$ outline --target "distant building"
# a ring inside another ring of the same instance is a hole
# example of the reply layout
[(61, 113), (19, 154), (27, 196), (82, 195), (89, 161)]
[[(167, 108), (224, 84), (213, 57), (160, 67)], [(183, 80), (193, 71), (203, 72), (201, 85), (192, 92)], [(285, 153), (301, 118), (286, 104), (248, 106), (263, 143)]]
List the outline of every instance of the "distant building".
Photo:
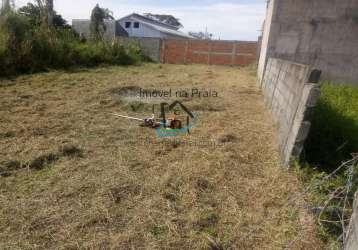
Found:
[[(116, 37), (140, 37), (161, 38), (184, 39), (189, 39), (193, 37), (183, 32), (179, 31), (180, 27), (171, 25), (157, 20), (134, 13), (117, 20), (111, 20), (105, 21), (106, 29), (104, 37), (108, 39), (112, 39)], [(90, 20), (86, 19), (73, 19), (72, 22), (72, 28), (79, 34), (87, 38), (90, 36)]]
[(134, 13), (117, 20), (120, 24), (128, 34), (129, 37), (140, 37), (169, 38), (173, 38), (178, 39), (182, 38), (184, 39), (193, 38), (193, 37), (183, 32), (179, 31), (180, 27), (171, 25), (157, 20)]

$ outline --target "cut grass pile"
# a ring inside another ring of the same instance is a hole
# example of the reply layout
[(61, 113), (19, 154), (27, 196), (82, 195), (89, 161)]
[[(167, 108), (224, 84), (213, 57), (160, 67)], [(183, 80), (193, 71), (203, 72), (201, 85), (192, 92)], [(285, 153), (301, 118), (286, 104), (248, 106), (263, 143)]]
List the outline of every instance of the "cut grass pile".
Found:
[[(283, 249), (288, 243), (291, 249), (319, 249), (321, 245), (312, 217), (304, 208), (304, 198), (298, 199), (293, 203), (287, 203), (294, 196), (300, 196), (301, 186), (296, 176), (281, 169), (278, 158), (275, 130), (269, 114), (265, 110), (260, 92), (256, 85), (256, 80), (250, 69), (213, 66), (192, 66), (146, 64), (140, 67), (109, 67), (77, 72), (54, 72), (21, 77), (0, 82), (0, 164), (3, 169), (10, 162), (18, 162), (7, 177), (0, 177), (0, 249), (204, 249)], [(195, 88), (216, 90), (220, 96), (216, 98), (186, 98), (180, 99), (191, 111), (199, 113), (199, 122), (190, 134), (174, 138), (158, 138), (154, 130), (139, 127), (136, 122), (118, 118), (110, 114), (114, 112), (139, 117), (151, 116), (151, 101), (122, 97), (112, 90), (135, 86), (145, 89), (187, 89)], [(37, 160), (42, 164), (42, 168), (32, 169), (27, 166)]]

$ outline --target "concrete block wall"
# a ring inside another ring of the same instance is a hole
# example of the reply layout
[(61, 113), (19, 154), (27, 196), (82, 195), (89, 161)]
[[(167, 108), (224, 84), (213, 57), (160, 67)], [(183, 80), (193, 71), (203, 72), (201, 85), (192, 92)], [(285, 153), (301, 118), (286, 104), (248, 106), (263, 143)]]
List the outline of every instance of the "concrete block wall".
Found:
[(152, 60), (156, 62), (160, 62), (161, 55), (160, 54), (162, 40), (157, 38), (140, 38), (139, 40), (139, 44), (143, 51), (145, 55), (149, 56)]
[(270, 110), (278, 129), (278, 142), (282, 161), (284, 165), (288, 167), (293, 161), (299, 158), (311, 126), (310, 120), (310, 116), (320, 96), (320, 89), (318, 83), (321, 72), (307, 65), (299, 64), (279, 59), (269, 58), (261, 87), (264, 95), (265, 104)]
[(135, 38), (119, 37), (116, 39), (126, 46), (133, 44), (140, 46), (144, 54), (156, 62), (160, 62), (161, 56), (161, 46), (162, 40), (159, 38)]
[(268, 0), (267, 13), (264, 28), (258, 74), (259, 80), (262, 80), (268, 58), (273, 57), (305, 64), (312, 65), (322, 70), (322, 79), (338, 82), (344, 82), (358, 85), (358, 0)]
[[(72, 22), (72, 29), (76, 31), (79, 34), (83, 36), (87, 39), (89, 39), (91, 34), (90, 29), (90, 20), (82, 19), (74, 19)], [(116, 36), (116, 22), (112, 20), (105, 20), (106, 30), (104, 33), (104, 38), (108, 40), (111, 40), (115, 38)]]

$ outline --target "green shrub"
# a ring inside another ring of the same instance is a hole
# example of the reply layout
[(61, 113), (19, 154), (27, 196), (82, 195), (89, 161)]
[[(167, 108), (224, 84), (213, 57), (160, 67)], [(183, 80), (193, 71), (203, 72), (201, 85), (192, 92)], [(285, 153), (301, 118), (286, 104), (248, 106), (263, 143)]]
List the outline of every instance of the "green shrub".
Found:
[(23, 51), (25, 50), (27, 44), (25, 43), (28, 38), (28, 31), (30, 28), (26, 18), (18, 15), (10, 11), (7, 15), (1, 16), (0, 23), (0, 35), (1, 39), (0, 43), (0, 54), (1, 63), (3, 68), (2, 73), (12, 73), (22, 69), (22, 63), (21, 62), (24, 58), (27, 51)]
[(124, 46), (117, 41), (111, 42), (102, 41), (94, 42), (83, 42), (72, 30), (65, 28), (49, 29), (38, 26), (33, 26), (27, 17), (15, 13), (12, 13), (0, 18), (0, 76), (4, 76), (19, 73), (29, 73), (51, 69), (64, 69), (75, 66), (84, 66), (91, 67), (103, 64), (128, 65), (136, 64), (145, 59), (139, 46)]

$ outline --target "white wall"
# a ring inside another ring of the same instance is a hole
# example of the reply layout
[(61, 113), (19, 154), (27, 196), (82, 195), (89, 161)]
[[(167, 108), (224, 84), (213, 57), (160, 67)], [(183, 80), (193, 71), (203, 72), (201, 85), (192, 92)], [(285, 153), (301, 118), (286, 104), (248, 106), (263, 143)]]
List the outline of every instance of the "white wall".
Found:
[[(139, 28), (134, 28), (134, 22), (137, 22), (137, 20), (135, 20), (130, 17), (124, 19), (119, 22), (122, 27), (128, 32), (129, 37), (146, 37), (159, 38), (161, 37), (161, 33), (158, 31), (152, 28), (148, 25), (139, 22)], [(131, 22), (131, 26), (130, 28), (126, 28), (125, 25), (126, 22)]]

